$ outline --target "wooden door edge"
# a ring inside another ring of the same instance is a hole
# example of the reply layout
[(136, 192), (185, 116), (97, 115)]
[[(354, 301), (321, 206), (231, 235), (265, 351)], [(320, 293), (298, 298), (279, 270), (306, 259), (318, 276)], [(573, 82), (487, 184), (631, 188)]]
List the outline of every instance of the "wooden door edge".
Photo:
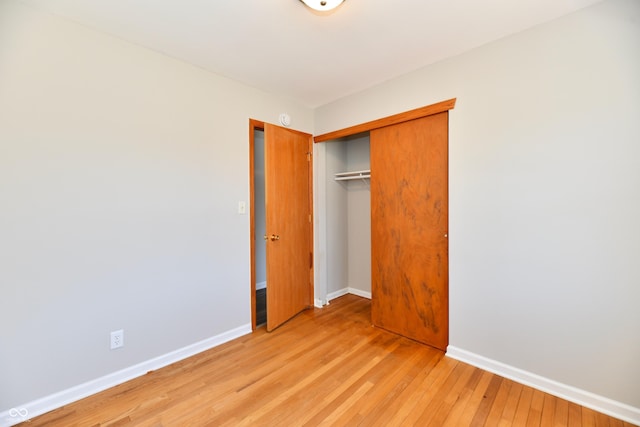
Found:
[(310, 220), (309, 222), (310, 244), (309, 250), (310, 254), (310, 266), (309, 289), (309, 299), (308, 303), (309, 309), (314, 307), (315, 290), (314, 286), (315, 258), (314, 243), (314, 206), (313, 202), (314, 198), (313, 185), (313, 165), (314, 161), (313, 148), (313, 136), (309, 135), (309, 144), (308, 142), (309, 158), (308, 183), (309, 192), (309, 216)]

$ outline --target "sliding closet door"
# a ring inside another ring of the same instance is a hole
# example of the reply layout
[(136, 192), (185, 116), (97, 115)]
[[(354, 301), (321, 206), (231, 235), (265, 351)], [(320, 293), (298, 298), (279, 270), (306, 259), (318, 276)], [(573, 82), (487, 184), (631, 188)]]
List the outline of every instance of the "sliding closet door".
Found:
[(372, 318), (374, 325), (443, 350), (448, 344), (448, 173), (448, 111), (437, 114), (374, 130), (370, 134), (371, 159), (372, 277)]

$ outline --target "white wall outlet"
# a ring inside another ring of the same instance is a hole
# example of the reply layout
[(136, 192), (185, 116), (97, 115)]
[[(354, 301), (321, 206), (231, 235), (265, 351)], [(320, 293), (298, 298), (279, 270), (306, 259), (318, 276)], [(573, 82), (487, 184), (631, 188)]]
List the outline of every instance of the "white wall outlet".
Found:
[(243, 201), (239, 201), (238, 204), (238, 214), (246, 214), (246, 203)]
[(116, 349), (124, 346), (124, 333), (122, 329), (121, 330), (113, 331), (110, 334), (110, 349)]

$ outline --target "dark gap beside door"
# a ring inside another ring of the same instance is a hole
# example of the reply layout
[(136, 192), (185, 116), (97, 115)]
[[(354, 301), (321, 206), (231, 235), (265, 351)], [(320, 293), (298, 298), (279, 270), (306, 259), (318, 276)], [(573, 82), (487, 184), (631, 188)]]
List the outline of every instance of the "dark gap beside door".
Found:
[(266, 309), (266, 288), (256, 290), (256, 326), (262, 325), (266, 323), (267, 314)]

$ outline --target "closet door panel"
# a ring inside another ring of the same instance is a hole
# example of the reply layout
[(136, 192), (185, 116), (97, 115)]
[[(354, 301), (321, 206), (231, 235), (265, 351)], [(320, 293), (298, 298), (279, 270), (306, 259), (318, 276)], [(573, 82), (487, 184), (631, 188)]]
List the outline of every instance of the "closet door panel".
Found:
[(371, 131), (371, 228), (372, 250), (372, 322), (377, 326), (443, 350), (448, 344), (448, 167), (448, 111)]

